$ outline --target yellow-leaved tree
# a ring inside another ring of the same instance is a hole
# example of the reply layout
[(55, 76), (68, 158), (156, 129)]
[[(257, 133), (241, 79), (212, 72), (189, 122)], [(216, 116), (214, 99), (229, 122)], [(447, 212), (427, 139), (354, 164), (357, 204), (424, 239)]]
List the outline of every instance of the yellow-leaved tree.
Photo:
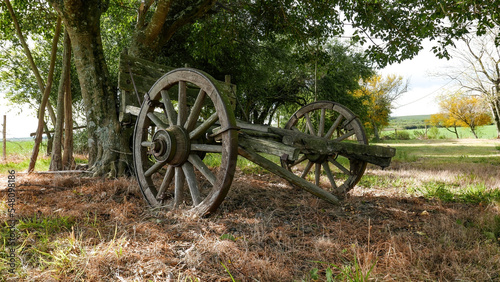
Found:
[(457, 139), (459, 139), (458, 128), (459, 127), (460, 127), (458, 120), (451, 115), (450, 114), (442, 113), (437, 113), (439, 114), (434, 114), (430, 116), (429, 124), (436, 127), (442, 127), (451, 132), (455, 134)]
[(370, 79), (362, 81), (360, 89), (353, 91), (354, 96), (363, 98), (365, 106), (368, 108), (368, 120), (365, 124), (365, 128), (373, 130), (374, 137), (377, 141), (380, 139), (379, 134), (383, 127), (389, 125), (389, 116), (393, 107), (393, 102), (408, 90), (408, 81), (404, 81), (403, 77), (395, 75), (388, 75), (387, 77), (383, 77), (380, 75), (373, 75)]
[(478, 138), (477, 131), (477, 127), (489, 124), (492, 122), (491, 116), (488, 114), (488, 110), (483, 98), (475, 95), (468, 95), (462, 92), (456, 92), (454, 93), (441, 95), (438, 99), (439, 105), (441, 109), (441, 113), (431, 116), (431, 121), (441, 121), (440, 125), (447, 127), (455, 127), (455, 133), (458, 139), (458, 133), (456, 133), (456, 126), (464, 127), (468, 127), (476, 138)]

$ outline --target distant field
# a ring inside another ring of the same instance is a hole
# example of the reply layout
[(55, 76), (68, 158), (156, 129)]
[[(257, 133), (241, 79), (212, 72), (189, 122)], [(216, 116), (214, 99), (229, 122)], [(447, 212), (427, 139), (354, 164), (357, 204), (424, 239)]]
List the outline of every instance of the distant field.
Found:
[[(394, 135), (397, 129), (398, 134), (404, 132), (408, 133), (412, 140), (425, 133), (425, 120), (430, 119), (430, 115), (417, 115), (413, 116), (390, 117), (390, 125), (384, 129), (381, 135), (383, 136)], [(456, 135), (444, 128), (431, 129), (433, 127), (427, 127), (427, 133), (430, 139), (456, 139)], [(496, 138), (497, 136), (496, 125), (488, 125), (478, 128), (477, 133), (479, 138), (488, 139)], [(461, 128), (458, 129), (459, 138), (475, 138), (469, 128)], [(409, 128), (415, 128), (413, 129), (407, 129)]]
[[(479, 138), (484, 139), (493, 139), (497, 137), (496, 125), (489, 125), (480, 127), (477, 132)], [(449, 131), (444, 128), (437, 128), (437, 135), (434, 129), (427, 129), (427, 134), (430, 135), (434, 134), (437, 136), (429, 139), (456, 139), (456, 135)], [(411, 129), (405, 130), (397, 129), (398, 134), (405, 132), (410, 135), (410, 139), (414, 139), (418, 136), (425, 132), (425, 129)], [(475, 138), (471, 131), (467, 128), (458, 128), (459, 137), (460, 139)], [(381, 136), (395, 135), (395, 128), (387, 128), (382, 132)]]
[(425, 120), (426, 120), (430, 119), (430, 115), (416, 115), (412, 116), (409, 116), (391, 117), (389, 121), (390, 125), (389, 124), (389, 128), (394, 129), (405, 129), (405, 127), (411, 126), (415, 126), (424, 127), (425, 125)]

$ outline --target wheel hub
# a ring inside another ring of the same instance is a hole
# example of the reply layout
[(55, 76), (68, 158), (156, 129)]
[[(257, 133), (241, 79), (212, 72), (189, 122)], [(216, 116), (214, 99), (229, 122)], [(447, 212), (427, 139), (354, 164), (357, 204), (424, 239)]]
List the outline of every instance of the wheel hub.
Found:
[(314, 163), (320, 163), (320, 164), (328, 160), (328, 155), (314, 154), (307, 154), (306, 156), (308, 160)]
[(166, 161), (168, 163), (175, 166), (183, 164), (187, 159), (189, 155), (190, 151), (190, 143), (189, 138), (187, 134), (184, 129), (179, 126), (171, 126), (165, 130), (161, 129), (155, 132), (152, 139), (152, 145), (150, 149), (150, 152), (157, 161), (164, 162)]

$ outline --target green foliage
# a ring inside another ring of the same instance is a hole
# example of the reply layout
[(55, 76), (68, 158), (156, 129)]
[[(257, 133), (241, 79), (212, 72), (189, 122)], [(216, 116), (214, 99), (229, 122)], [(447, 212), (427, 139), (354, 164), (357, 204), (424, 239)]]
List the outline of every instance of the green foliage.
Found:
[(221, 235), (220, 239), (222, 240), (226, 240), (235, 241), (238, 239), (231, 234), (227, 233), (222, 235)]
[[(472, 31), (479, 35), (484, 34), (488, 29), (497, 25), (500, 12), (498, 6), (486, 1), (479, 2), (470, 0), (462, 1), (458, 4), (454, 1), (427, 1), (423, 0), (399, 1), (380, 0), (378, 1), (341, 1), (339, 7), (344, 12), (348, 20), (352, 21), (355, 30), (353, 40), (364, 43), (370, 41), (364, 36), (368, 33), (386, 43), (381, 45), (373, 44), (368, 47), (368, 54), (382, 65), (398, 62), (405, 59), (411, 58), (422, 49), (422, 38), (434, 39), (439, 38), (431, 50), (439, 57), (451, 57), (446, 47), (455, 45), (452, 40)], [(476, 23), (471, 26), (471, 22)], [(499, 41), (497, 36), (497, 46)]]
[(383, 136), (383, 140), (410, 140), (411, 138), (409, 132), (405, 131), (398, 131), (392, 132), (391, 130), (391, 133)]
[[(0, 50), (0, 88), (15, 109), (25, 110), (27, 106), (37, 112), (41, 102), (42, 94), (23, 48), (15, 31), (12, 19), (7, 9), (1, 9), (0, 29), (5, 36), (0, 38), (1, 45)], [(29, 48), (39, 72), (45, 84), (48, 75), (52, 42), (55, 32), (56, 14), (45, 1), (11, 1), (15, 13), (25, 39), (29, 41)], [(61, 72), (62, 60), (62, 35), (58, 47), (53, 80), (50, 95), (50, 101), (55, 108), (57, 96), (57, 86)], [(77, 103), (80, 99), (80, 88), (74, 65), (71, 71), (71, 85), (73, 101)]]

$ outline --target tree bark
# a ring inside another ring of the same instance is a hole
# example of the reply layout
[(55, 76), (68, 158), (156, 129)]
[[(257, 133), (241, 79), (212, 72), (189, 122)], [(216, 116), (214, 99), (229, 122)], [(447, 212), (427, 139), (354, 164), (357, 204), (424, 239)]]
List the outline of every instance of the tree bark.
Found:
[(54, 138), (52, 150), (52, 154), (51, 161), (49, 169), (51, 171), (59, 171), (63, 169), (62, 158), (63, 126), (65, 118), (64, 113), (64, 108), (65, 94), (67, 79), (70, 67), (71, 59), (71, 49), (69, 36), (67, 32), (65, 32), (64, 39), (63, 64), (58, 90), (57, 109), (57, 116), (54, 133)]
[[(136, 57), (153, 61), (160, 48), (165, 45), (180, 28), (202, 17), (216, 4), (217, 0), (203, 0), (178, 9), (180, 7), (172, 7), (178, 2), (177, 6), (186, 4), (179, 1), (165, 0), (156, 0), (155, 10), (148, 13), (153, 1), (144, 1), (140, 7), (138, 13), (138, 18), (135, 32), (132, 37), (132, 41), (129, 50), (129, 54)], [(151, 15), (150, 21), (146, 21), (148, 15)]]
[(377, 143), (378, 142), (380, 141), (379, 131), (378, 130), (377, 124), (373, 121), (372, 120), (372, 124), (374, 132), (374, 137)]
[(492, 101), (491, 106), (494, 120), (496, 125), (497, 131), (497, 139), (500, 139), (500, 97), (499, 99)]
[[(53, 137), (50, 132), (46, 122), (44, 120), (43, 124), (43, 128), (47, 137), (47, 143), (46, 156), (50, 156), (51, 154), (53, 141)], [(34, 166), (36, 163), (33, 164), (33, 168), (34, 170)], [(41, 144), (41, 141), (40, 142)]]
[[(72, 104), (71, 79), (70, 76), (70, 68), (67, 73), (65, 87), (66, 88), (64, 98), (64, 119), (65, 117), (64, 125), (65, 123), (64, 141), (62, 161), (63, 170), (71, 170), (74, 168), (73, 147), (73, 127)], [(68, 41), (70, 40), (68, 35)], [(71, 54), (71, 50), (69, 53)]]
[(70, 37), (84, 105), (87, 123), (89, 154), (89, 166), (96, 176), (108, 174), (111, 178), (116, 176), (117, 164), (120, 152), (124, 146), (120, 137), (120, 127), (116, 109), (117, 101), (116, 92), (111, 86), (103, 49), (100, 30), (100, 17), (106, 10), (108, 6), (108, 1), (92, 0), (88, 1), (78, 0), (65, 0), (61, 1), (51, 0), (50, 2), (59, 13), (64, 22)]

